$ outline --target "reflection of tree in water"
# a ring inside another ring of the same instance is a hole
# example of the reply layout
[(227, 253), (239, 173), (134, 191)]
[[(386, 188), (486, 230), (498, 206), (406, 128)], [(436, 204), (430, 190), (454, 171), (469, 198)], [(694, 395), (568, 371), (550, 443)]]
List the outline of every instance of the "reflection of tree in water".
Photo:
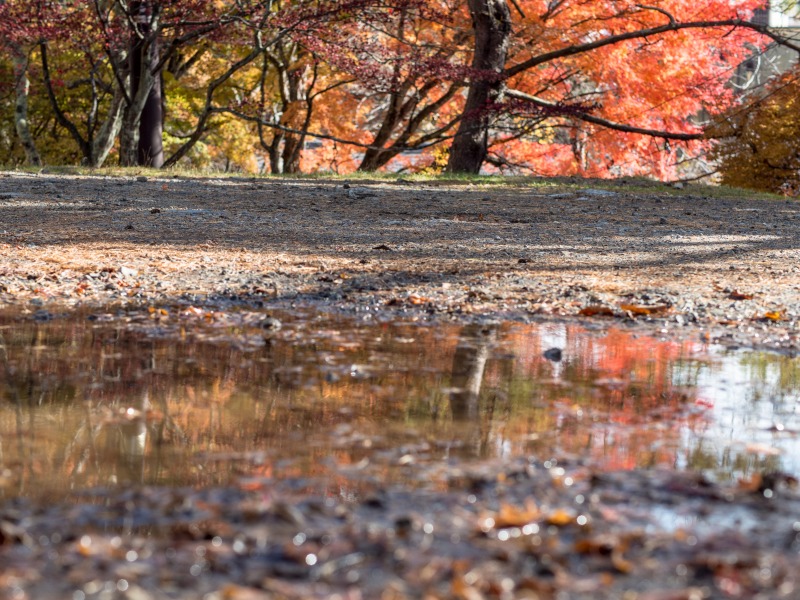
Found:
[(481, 393), (486, 367), (492, 348), (496, 341), (498, 329), (496, 325), (482, 325), (474, 324), (465, 326), (461, 332), (461, 339), (455, 350), (451, 374), (451, 386), (449, 398), (453, 419), (460, 424), (466, 426), (466, 442), (474, 445), (475, 453), (481, 456), (487, 454), (492, 417), (496, 395), (486, 396), (488, 402), (481, 407)]

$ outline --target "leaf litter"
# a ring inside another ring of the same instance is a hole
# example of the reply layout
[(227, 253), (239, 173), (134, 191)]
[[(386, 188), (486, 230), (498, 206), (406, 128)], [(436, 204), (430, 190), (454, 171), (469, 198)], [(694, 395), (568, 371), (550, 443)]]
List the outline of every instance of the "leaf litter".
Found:
[[(693, 188), (662, 203), (662, 189), (629, 191), (624, 186), (586, 206), (579, 189), (544, 195), (531, 188), (494, 190), (499, 208), (488, 218), (483, 214), (481, 186), (434, 187), (438, 202), (409, 211), (404, 203), (419, 189), (370, 183), (343, 203), (339, 182), (284, 182), (113, 179), (6, 174), (2, 181), (0, 303), (40, 326), (61, 322), (61, 307), (94, 307), (92, 323), (143, 335), (147, 340), (215, 346), (216, 365), (231, 365), (222, 382), (240, 379), (266, 349), (333, 344), (319, 369), (300, 363), (270, 371), (270, 380), (287, 391), (386, 377), (379, 364), (341, 354), (371, 349), (333, 326), (318, 327), (289, 324), (278, 311), (304, 304), (375, 317), (377, 322), (483, 322), (491, 315), (529, 323), (582, 317), (592, 328), (595, 316), (626, 327), (634, 334), (796, 351), (800, 310), (796, 295), (798, 207), (794, 202), (753, 218), (736, 207), (747, 199), (712, 198)], [(0, 463), (0, 594), (10, 598), (404, 598), (635, 598), (640, 599), (798, 597), (800, 530), (796, 475), (769, 467), (787, 455), (757, 434), (797, 435), (779, 412), (741, 449), (747, 466), (740, 479), (716, 480), (700, 473), (600, 463), (557, 441), (608, 413), (619, 420), (612, 434), (620, 437), (642, 425), (614, 407), (632, 402), (621, 371), (601, 374), (591, 393), (608, 395), (607, 408), (581, 405), (566, 390), (559, 401), (531, 398), (559, 416), (558, 436), (530, 432), (531, 457), (465, 459), (466, 444), (407, 433), (401, 447), (387, 432), (368, 431), (358, 407), (336, 408), (338, 449), (362, 458), (325, 475), (294, 473), (291, 460), (284, 475), (268, 474), (269, 452), (209, 450), (199, 457), (196, 486), (123, 485), (64, 493), (14, 494), (47, 461)], [(57, 386), (62, 359), (55, 357), (41, 387), (110, 386), (110, 395), (91, 396), (87, 411), (97, 428), (137, 431), (141, 423), (163, 427), (163, 444), (189, 440), (194, 432), (163, 406), (135, 408), (109, 399), (136, 380), (115, 375), (149, 369), (166, 381), (159, 368), (117, 358), (145, 353), (149, 343), (133, 343), (116, 354), (108, 334), (98, 334), (97, 370)], [(27, 184), (32, 177), (71, 187), (68, 199), (43, 211), (30, 211), (30, 200), (49, 202)], [(219, 385), (211, 403), (198, 384), (191, 401), (212, 416), (219, 398), (241, 401)], [(667, 394), (664, 418), (696, 419), (683, 399)], [(114, 206), (112, 189), (119, 184), (143, 207), (139, 214)], [(573, 369), (575, 358), (567, 352), (542, 357), (546, 346), (536, 353), (553, 369)], [(237, 463), (238, 475), (215, 486), (213, 463)], [(435, 415), (442, 397), (469, 397), (457, 386), (425, 399)], [(629, 206), (642, 207), (666, 224), (624, 217)], [(690, 204), (696, 215), (691, 228), (668, 216)], [(413, 351), (421, 336), (412, 327), (397, 338)], [(312, 415), (319, 407), (298, 396), (291, 410)], [(617, 211), (618, 219), (595, 232), (598, 215)], [(225, 219), (217, 219), (220, 185), (226, 187)], [(307, 204), (320, 202), (325, 207), (310, 224)], [(543, 459), (540, 439), (562, 457)], [(555, 196), (564, 218), (550, 223)], [(699, 416), (716, 405), (697, 398)], [(5, 376), (13, 382), (23, 363), (15, 363)], [(491, 418), (485, 423), (506, 428), (513, 421)], [(396, 406), (389, 393), (371, 401)], [(80, 459), (72, 466), (77, 477), (88, 464)], [(184, 370), (196, 369), (186, 356)]]

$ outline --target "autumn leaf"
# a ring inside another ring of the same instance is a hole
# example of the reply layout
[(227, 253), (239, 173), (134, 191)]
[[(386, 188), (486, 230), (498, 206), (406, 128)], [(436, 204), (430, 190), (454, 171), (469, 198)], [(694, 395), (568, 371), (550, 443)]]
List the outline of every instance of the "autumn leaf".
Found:
[(548, 524), (560, 527), (566, 526), (572, 524), (575, 520), (575, 516), (570, 512), (563, 509), (559, 509), (547, 515), (546, 520)]
[(742, 478), (738, 480), (738, 487), (741, 491), (750, 493), (759, 491), (762, 487), (763, 481), (762, 475), (758, 473), (755, 473), (746, 478)]
[(498, 512), (485, 517), (481, 521), (481, 529), (486, 532), (492, 529), (502, 529), (510, 527), (521, 527), (532, 522), (539, 518), (540, 514), (540, 510), (534, 502), (530, 499), (526, 501), (525, 506), (521, 507), (510, 504), (502, 504)]
[(754, 295), (738, 292), (740, 291), (732, 290), (728, 296), (729, 299), (736, 300), (748, 300), (753, 299)]
[(645, 316), (659, 314), (667, 313), (671, 308), (670, 304), (650, 305), (649, 306), (643, 305), (621, 304), (620, 309), (636, 316)]
[(589, 317), (596, 316), (615, 316), (614, 310), (608, 307), (601, 305), (590, 305), (581, 309), (578, 314), (581, 316), (585, 316)]

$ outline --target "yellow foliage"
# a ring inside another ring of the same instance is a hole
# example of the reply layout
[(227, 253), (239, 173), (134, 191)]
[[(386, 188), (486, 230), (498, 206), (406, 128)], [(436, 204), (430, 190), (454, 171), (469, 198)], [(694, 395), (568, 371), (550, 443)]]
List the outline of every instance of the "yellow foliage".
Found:
[(724, 115), (725, 121), (712, 129), (711, 135), (723, 138), (712, 151), (711, 158), (718, 162), (722, 183), (733, 186), (793, 195), (800, 193), (800, 113), (798, 109), (798, 96), (800, 92), (800, 67), (796, 69), (773, 83), (764, 95), (746, 105), (736, 107)]
[(428, 175), (435, 175), (440, 174), (443, 172), (447, 165), (449, 157), (449, 147), (441, 146), (436, 146), (432, 152), (434, 159), (433, 163), (429, 166), (421, 170), (421, 173)]

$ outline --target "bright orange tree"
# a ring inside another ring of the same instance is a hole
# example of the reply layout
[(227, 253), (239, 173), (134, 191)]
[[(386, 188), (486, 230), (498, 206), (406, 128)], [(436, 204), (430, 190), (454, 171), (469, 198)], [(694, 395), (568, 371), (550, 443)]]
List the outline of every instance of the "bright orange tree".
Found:
[[(661, 0), (644, 4), (631, 0), (622, 0), (586, 3), (578, 0), (562, 0), (557, 2), (517, 1), (515, 29), (505, 71), (508, 101), (498, 107), (499, 123), (507, 126), (510, 133), (496, 137), (492, 162), (499, 165), (520, 163), (529, 154), (539, 158), (525, 167), (553, 175), (549, 158), (553, 157), (560, 173), (590, 176), (645, 175), (669, 178), (679, 174), (681, 161), (706, 150), (706, 142), (702, 139), (704, 119), (725, 109), (735, 100), (728, 85), (734, 68), (767, 38), (738, 20), (748, 19), (761, 2), (757, 0), (713, 0), (701, 3), (678, 0)], [(523, 127), (535, 128), (526, 136)], [(531, 147), (544, 142), (545, 149)]]
[[(669, 178), (680, 174), (680, 163), (706, 150), (702, 120), (735, 102), (727, 84), (736, 65), (768, 39), (746, 21), (761, 0), (713, 0), (699, 4), (681, 0), (655, 0), (645, 6), (633, 0), (578, 1), (509, 0), (508, 11), (511, 27), (506, 59), (496, 72), (475, 70), (471, 62), (474, 22), (464, 3), (450, 0), (422, 3), (409, 0), (388, 7), (372, 5), (369, 19), (362, 10), (356, 18), (339, 20), (335, 29), (315, 29), (312, 42), (316, 55), (353, 80), (339, 92), (357, 99), (357, 109), (339, 134), (362, 147), (338, 146), (359, 156), (361, 169), (379, 169), (409, 150), (426, 149), (455, 135), (457, 126), (471, 118), (464, 110), (465, 93), (479, 80), (495, 82), (499, 92), (473, 112), (488, 115), (488, 152), (484, 166), (550, 175), (608, 176), (641, 174)], [(332, 129), (324, 122), (316, 123), (325, 131)]]

